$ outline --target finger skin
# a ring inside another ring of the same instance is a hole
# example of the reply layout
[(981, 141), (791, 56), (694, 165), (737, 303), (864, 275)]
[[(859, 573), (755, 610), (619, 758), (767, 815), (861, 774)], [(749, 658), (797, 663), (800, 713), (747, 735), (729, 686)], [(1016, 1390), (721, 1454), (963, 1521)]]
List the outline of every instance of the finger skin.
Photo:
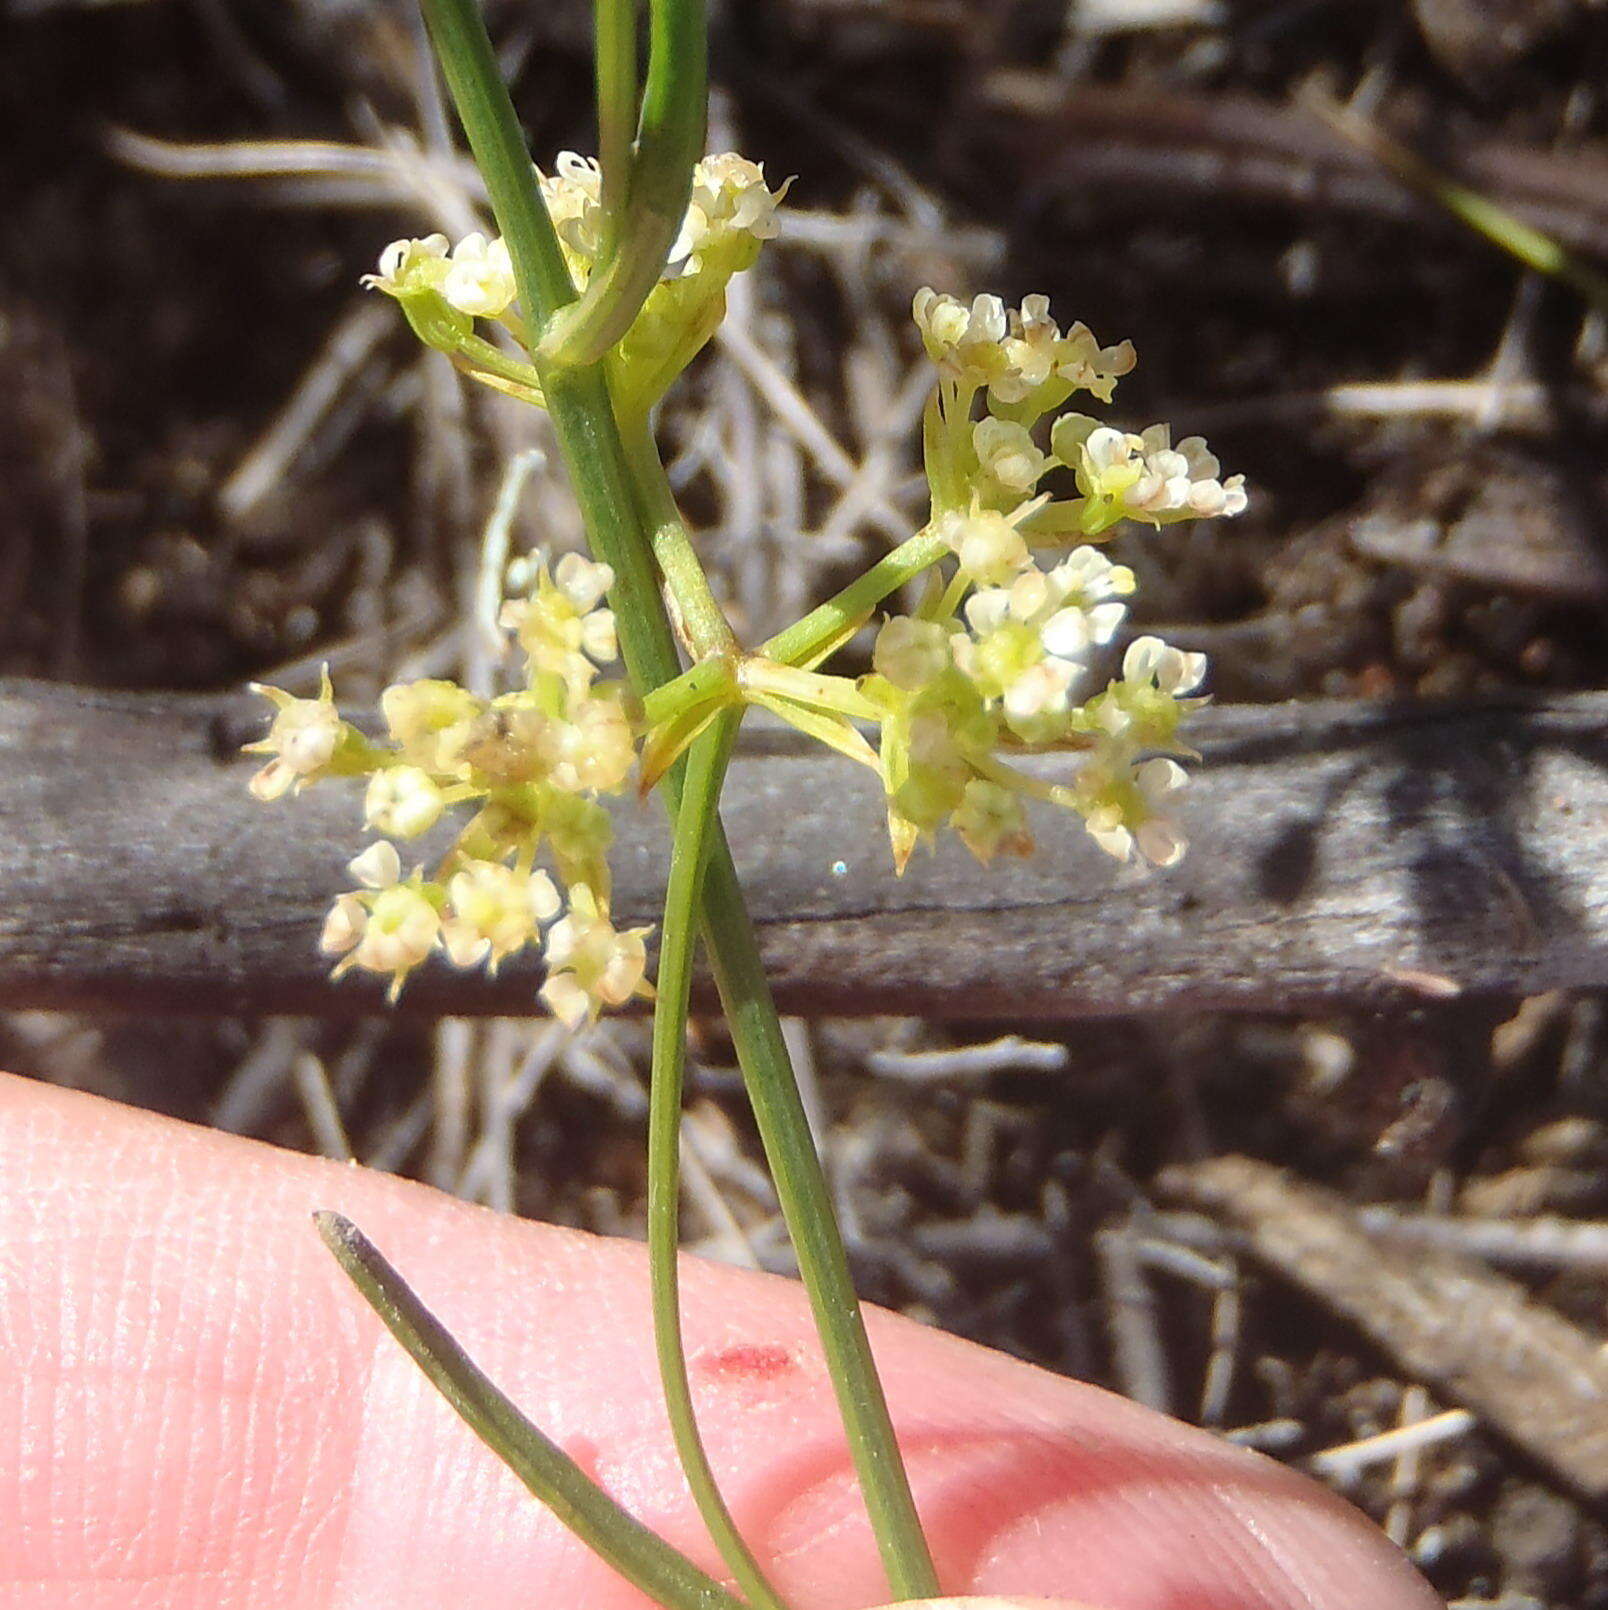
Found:
[[(438, 1399), (340, 1274), (309, 1222), (314, 1209), (335, 1208), (359, 1224), (499, 1383), (619, 1500), (718, 1575), (720, 1570), (679, 1477), (655, 1379), (644, 1263), (639, 1247), (503, 1218), (409, 1183), (207, 1132), (38, 1084), (0, 1077), (0, 1610), (641, 1610), (645, 1602), (564, 1532)], [(1290, 1471), (1117, 1399), (889, 1315), (872, 1313), (869, 1325), (946, 1592), (1042, 1595), (1120, 1610), (1426, 1610), (1438, 1602), (1390, 1545), (1348, 1508)], [(804, 1305), (793, 1284), (688, 1260), (683, 1271), (691, 1365), (705, 1435), (738, 1520), (799, 1610), (858, 1610), (887, 1600)]]

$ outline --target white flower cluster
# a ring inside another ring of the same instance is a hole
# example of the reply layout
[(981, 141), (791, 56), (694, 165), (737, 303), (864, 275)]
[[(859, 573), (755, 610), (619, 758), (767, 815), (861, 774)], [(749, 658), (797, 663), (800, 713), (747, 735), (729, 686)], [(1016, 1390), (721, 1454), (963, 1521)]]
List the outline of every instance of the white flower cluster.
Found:
[(537, 170), (542, 197), (572, 272), (584, 282), (600, 250), (603, 223), (601, 169), (597, 159), (584, 157), (572, 151), (559, 152), (552, 175)]
[(775, 214), (792, 181), (786, 181), (774, 191), (767, 184), (762, 166), (732, 152), (707, 157), (696, 165), (687, 215), (670, 255), (669, 275), (698, 273), (707, 259), (735, 246), (752, 260), (751, 248), (777, 234)]
[[(771, 190), (760, 165), (731, 152), (703, 158), (695, 167), (688, 209), (663, 277), (671, 281), (698, 274), (710, 265), (726, 277), (751, 263), (758, 244), (776, 235), (775, 213), (789, 185)], [(500, 237), (489, 239), (477, 231), (452, 247), (444, 234), (392, 242), (381, 253), (376, 273), (364, 276), (363, 283), (398, 299), (437, 293), (451, 309), (474, 318), (501, 319), (516, 299), (516, 290), (508, 248)], [(538, 173), (541, 192), (570, 270), (579, 283), (585, 284), (597, 262), (603, 233), (602, 176), (598, 161), (566, 150), (557, 156), (553, 173)]]
[[(1205, 660), (1143, 635), (1128, 645), (1116, 678), (1096, 676), (1124, 620), (1136, 576), (1088, 544), (1125, 519), (1155, 524), (1241, 512), (1247, 505), (1242, 476), (1227, 477), (1199, 437), (1173, 444), (1166, 425), (1131, 435), (1078, 413), (1050, 416), (1075, 389), (1109, 402), (1117, 379), (1135, 364), (1131, 344), (1102, 347), (1082, 324), (1063, 334), (1040, 296), (1009, 310), (994, 296), (963, 303), (926, 289), (915, 297), (915, 320), (940, 376), (923, 431), (934, 507), (930, 529), (953, 557), (956, 575), (915, 614), (884, 623), (862, 691), (880, 711), (880, 756), (897, 861), (947, 822), (981, 859), (1031, 848), (1023, 801), (1036, 796), (1077, 810), (1097, 844), (1114, 856), (1171, 865), (1184, 854), (1185, 837), (1168, 816), (1168, 803), (1184, 784), (1179, 729), (1206, 674)], [(1060, 746), (1080, 755), (1069, 784), (1041, 785), (1008, 763), (1013, 746)]]
[(501, 237), (488, 240), (484, 234), (474, 231), (453, 247), (443, 233), (392, 242), (380, 255), (377, 272), (363, 277), (363, 284), (402, 300), (412, 296), (438, 294), (450, 308), (470, 317), (501, 319), (515, 300), (516, 292), (510, 255)]
[[(339, 717), (327, 676), (317, 699), (303, 700), (261, 687), (277, 709), (268, 737), (250, 748), (272, 757), (252, 782), (253, 793), (266, 800), (329, 776), (368, 776), (364, 822), (382, 837), (349, 866), (360, 887), (337, 897), (319, 941), (338, 975), (355, 968), (389, 976), (393, 997), (413, 969), (438, 952), (458, 967), (496, 966), (533, 943), (543, 948), (547, 972), (541, 999), (571, 1025), (646, 992), (646, 929), (618, 930), (609, 919), (609, 819), (596, 797), (622, 789), (634, 764), (636, 731), (622, 686), (598, 678), (616, 652), (613, 616), (601, 603), (613, 573), (573, 553), (538, 571), (529, 597), (506, 606), (503, 619), (525, 651), (524, 687), (486, 700), (448, 681), (425, 680), (391, 686), (380, 700), (390, 743), (372, 743)], [(405, 876), (394, 840), (414, 838), (432, 829), (450, 807), (478, 807), (433, 877), (420, 867)], [(545, 848), (565, 888), (535, 862)]]
[[(723, 311), (726, 288), (733, 275), (751, 266), (763, 242), (777, 233), (775, 213), (789, 186), (769, 187), (761, 166), (734, 153), (707, 156), (695, 166), (687, 212), (660, 278), (608, 360), (616, 406), (638, 413), (648, 410), (712, 334)], [(377, 270), (362, 282), (395, 298), (423, 342), (460, 358), (471, 374), (540, 405), (540, 381), (530, 365), (510, 375), (506, 362), (474, 335), (475, 320), (502, 321), (521, 342), (532, 338), (516, 312), (517, 290), (509, 251), (503, 240), (473, 233), (454, 246), (441, 234), (393, 242), (382, 251)], [(538, 173), (539, 187), (572, 280), (584, 288), (596, 270), (604, 236), (603, 178), (598, 161), (568, 151), (559, 153), (551, 173)]]
[(957, 664), (989, 699), (998, 699), (1008, 727), (1023, 741), (1046, 741), (1046, 724), (1057, 725), (1068, 715), (1075, 685), (1086, 673), (1091, 652), (1111, 642), (1127, 611), (1119, 600), (1133, 593), (1136, 581), (1130, 568), (1113, 564), (1093, 547), (1082, 546), (1047, 572), (1036, 567), (1022, 571), (1008, 587), (978, 589), (967, 601), (963, 612), (971, 633), (954, 635)]
[(1109, 403), (1117, 379), (1131, 371), (1137, 359), (1130, 341), (1102, 348), (1087, 327), (1077, 322), (1064, 335), (1049, 314), (1047, 296), (1025, 297), (1019, 309), (1008, 309), (998, 296), (980, 295), (969, 305), (924, 287), (914, 299), (914, 316), (928, 353), (946, 379), (971, 389), (986, 387), (994, 401), (1014, 405), (1053, 387), (1060, 395), (1044, 405), (1052, 407), (1079, 388)]
[(1100, 425), (1088, 416), (1068, 413), (1056, 421), (1050, 437), (1054, 457), (1075, 470), (1077, 483), (1089, 506), (1085, 527), (1096, 530), (1125, 517), (1159, 526), (1181, 520), (1236, 516), (1248, 506), (1243, 475), (1220, 479), (1220, 464), (1201, 437), (1190, 437), (1173, 446), (1169, 426), (1157, 423), (1137, 435)]

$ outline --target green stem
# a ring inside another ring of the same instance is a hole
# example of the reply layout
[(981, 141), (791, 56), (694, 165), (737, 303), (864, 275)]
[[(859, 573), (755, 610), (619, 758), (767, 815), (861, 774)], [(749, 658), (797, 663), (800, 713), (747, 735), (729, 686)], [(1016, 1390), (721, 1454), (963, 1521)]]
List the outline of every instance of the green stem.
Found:
[(636, 152), (632, 165), (626, 213), (616, 249), (596, 268), (579, 303), (544, 333), (540, 356), (560, 365), (584, 365), (597, 362), (621, 339), (660, 278), (687, 211), (694, 167), (703, 150), (707, 99), (707, 29), (704, 0), (650, 0), (649, 55)]
[[(674, 640), (664, 616), (651, 551), (641, 537), (631, 482), (604, 377), (599, 367), (555, 370), (544, 362), (539, 344), (534, 356), (547, 408), (573, 483), (590, 545), (617, 574), (612, 599), (629, 670), (640, 686), (653, 687), (680, 670)], [(475, 0), (420, 0), (451, 93), (512, 260), (520, 303), (533, 330), (544, 332), (557, 311), (573, 302), (576, 295)]]
[(815, 1147), (738, 879), (723, 833), (717, 833), (707, 870), (703, 906), (704, 935), (769, 1166), (794, 1247), (880, 1554), (895, 1599), (937, 1597), (939, 1588), (870, 1348), (828, 1187)]
[(685, 1035), (696, 934), (696, 911), (716, 824), (719, 795), (741, 714), (726, 714), (694, 744), (688, 756), (680, 809), (677, 813), (663, 917), (656, 986), (648, 1149), (647, 1234), (655, 1341), (663, 1390), (679, 1458), (703, 1519), (737, 1584), (756, 1610), (787, 1610), (747, 1545), (721, 1495), (699, 1431), (689, 1380), (680, 1317), (679, 1270), (679, 1153), (684, 1079)]
[(817, 664), (863, 625), (880, 602), (950, 552), (946, 541), (929, 526), (883, 557), (865, 573), (801, 619), (763, 644), (759, 652), (780, 663), (808, 667)]
[(640, 413), (619, 420), (625, 453), (650, 531), (653, 554), (674, 600), (682, 631), (692, 656), (700, 661), (719, 656), (735, 658), (740, 650), (728, 620), (713, 593), (676, 504), (652, 435), (651, 420)]
[(633, 135), (637, 111), (638, 79), (636, 26), (637, 0), (595, 0), (594, 46), (601, 180), (601, 206), (603, 218), (600, 259), (606, 263), (617, 253), (631, 181)]
[[(934, 1596), (937, 1583), (868, 1344), (828, 1190), (815, 1152), (729, 847), (719, 825), (714, 826), (701, 910), (701, 926), (833, 1381), (866, 1504), (893, 1590), (898, 1597)], [(594, 553), (616, 571), (611, 595), (627, 669), (644, 696), (676, 677), (680, 668), (675, 642), (659, 596), (650, 522), (655, 486), (635, 487), (602, 371), (596, 367), (556, 368), (544, 362), (540, 342), (535, 356), (549, 410)], [(448, 82), (512, 258), (522, 306), (538, 330), (574, 293), (474, 0), (422, 0)], [(655, 17), (701, 18), (700, 0), (658, 0)], [(679, 812), (683, 770), (676, 766), (665, 778), (664, 794), (671, 812)], [(695, 54), (699, 92), (696, 145), (702, 138), (703, 40), (684, 46)], [(649, 103), (667, 91), (650, 63)], [(660, 52), (660, 73), (670, 70), (669, 58)]]
[(540, 331), (556, 310), (574, 300), (575, 291), (533, 173), (532, 163), (475, 0), (420, 0), (431, 39), (513, 261), (521, 302), (532, 325)]
[(346, 1273), (389, 1330), (454, 1409), (542, 1503), (613, 1568), (657, 1603), (679, 1610), (744, 1610), (743, 1603), (618, 1505), (492, 1383), (360, 1230), (339, 1214), (321, 1211), (313, 1216), (320, 1234)]
[(460, 341), (455, 354), (473, 367), (540, 394), (540, 375), (534, 367), (510, 356), (485, 339), (471, 334)]
[(731, 662), (718, 657), (701, 660), (686, 671), (648, 693), (643, 701), (645, 726), (651, 731), (673, 718), (706, 703), (732, 702), (738, 682)]
[(1608, 313), (1608, 278), (1544, 232), (1524, 222), (1480, 192), (1451, 178), (1365, 117), (1319, 96), (1308, 96), (1308, 103), (1340, 132), (1372, 154), (1410, 188), (1440, 205), (1466, 226), (1527, 267), (1570, 285), (1595, 308)]

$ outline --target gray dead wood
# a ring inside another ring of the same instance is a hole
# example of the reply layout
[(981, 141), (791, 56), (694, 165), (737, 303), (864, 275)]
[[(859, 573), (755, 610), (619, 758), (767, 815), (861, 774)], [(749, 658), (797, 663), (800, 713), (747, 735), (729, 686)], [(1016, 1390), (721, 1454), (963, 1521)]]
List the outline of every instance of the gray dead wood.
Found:
[[(1195, 728), (1204, 757), (1183, 814), (1194, 845), (1184, 865), (1166, 874), (1110, 862), (1072, 819), (1044, 812), (1035, 859), (980, 868), (954, 843), (917, 856), (902, 881), (891, 873), (878, 786), (869, 772), (824, 753), (748, 753), (735, 764), (724, 813), (777, 994), (787, 1011), (1069, 1018), (1087, 1014), (1210, 1008), (1301, 1009), (1608, 984), (1608, 695), (1469, 709), (1331, 703), (1205, 710)], [(0, 683), (0, 1006), (180, 1010), (206, 1013), (371, 1011), (381, 998), (371, 980), (328, 984), (314, 936), (361, 837), (358, 789), (331, 784), (267, 807), (250, 800), (238, 745), (264, 728), (258, 700), (119, 695), (38, 684)], [(618, 808), (616, 916), (653, 922), (667, 844), (657, 803), (626, 800)], [(489, 980), (430, 965), (408, 983), (403, 1010), (476, 1014), (530, 1011), (537, 974), (529, 963)], [(1065, 773), (1065, 758), (1042, 757), (1032, 769)]]
[(1428, 1247), (1405, 1248), (1361, 1229), (1354, 1209), (1328, 1193), (1293, 1181), (1279, 1169), (1244, 1158), (1228, 1157), (1166, 1171), (1161, 1187), (1197, 1205), (1212, 1209), (1245, 1234), (1254, 1256), (1367, 1334), (1413, 1379), (1466, 1406), (1591, 1503), (1608, 1498), (1608, 1364), (1598, 1340), (1527, 1295), (1521, 1286), (1455, 1253)]

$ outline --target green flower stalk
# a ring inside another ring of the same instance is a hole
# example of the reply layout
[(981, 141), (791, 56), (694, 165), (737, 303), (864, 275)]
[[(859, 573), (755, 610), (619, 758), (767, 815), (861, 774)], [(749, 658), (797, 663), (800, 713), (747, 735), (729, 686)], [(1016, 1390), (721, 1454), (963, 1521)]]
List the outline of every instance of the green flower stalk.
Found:
[[(701, 1512), (751, 1610), (784, 1610), (724, 1504), (699, 1437), (680, 1336), (675, 1262), (682, 1048), (694, 944), (707, 948), (815, 1319), (891, 1591), (900, 1600), (934, 1596), (939, 1588), (865, 1335), (844, 1250), (717, 813), (719, 790), (744, 709), (758, 705), (876, 774), (886, 798), (891, 855), (901, 871), (918, 846), (952, 830), (979, 860), (1031, 854), (1030, 801), (1073, 811), (1106, 854), (1170, 867), (1186, 850), (1170, 805), (1185, 781), (1183, 731), (1207, 671), (1204, 659), (1143, 635), (1117, 650), (1136, 576), (1098, 548), (1119, 528), (1239, 514), (1247, 497), (1197, 437), (1174, 443), (1166, 425), (1131, 433), (1064, 406), (1081, 393), (1104, 405), (1136, 360), (1130, 343), (1102, 346), (1081, 323), (1062, 332), (1043, 297), (963, 301), (923, 288), (913, 315), (936, 374), (921, 438), (932, 507), (923, 528), (824, 604), (756, 650), (744, 649), (724, 616), (668, 488), (652, 437), (652, 410), (719, 327), (731, 278), (754, 263), (787, 190), (736, 153), (703, 157), (704, 23), (696, 0), (652, 0), (646, 76), (634, 143), (628, 131), (637, 75), (632, 6), (599, 0), (600, 162), (565, 151), (545, 173), (530, 165), (472, 0), (424, 0), (433, 38), (504, 233), (402, 240), (386, 247), (366, 284), (396, 300), (414, 333), (481, 383), (549, 410), (574, 480), (593, 554), (539, 560), (500, 616), (519, 665), (508, 689), (484, 698), (442, 679), (395, 685), (381, 697), (386, 737), (373, 741), (341, 717), (327, 675), (312, 700), (260, 688), (275, 710), (251, 790), (270, 801), (328, 780), (364, 780), (363, 821), (377, 837), (349, 866), (358, 887), (336, 896), (318, 941), (339, 975), (358, 969), (386, 977), (392, 997), (428, 962), (492, 969), (527, 951), (542, 956), (541, 1004), (572, 1027), (655, 992), (647, 977), (647, 928), (618, 929), (611, 916), (609, 795), (661, 785), (676, 833), (661, 943), (649, 1155), (650, 1263), (661, 1370), (678, 1452)], [(602, 1551), (676, 1606), (739, 1603), (585, 1493), (355, 1232), (325, 1232), (367, 1298), (473, 1426)], [(926, 577), (922, 603), (879, 624), (867, 674), (835, 675), (828, 661), (899, 587)], [(449, 818), (458, 834), (435, 866), (405, 869), (399, 847)], [(1026, 774), (1014, 761), (1035, 748), (1065, 756), (1060, 780)], [(676, 633), (694, 662), (680, 669)]]

